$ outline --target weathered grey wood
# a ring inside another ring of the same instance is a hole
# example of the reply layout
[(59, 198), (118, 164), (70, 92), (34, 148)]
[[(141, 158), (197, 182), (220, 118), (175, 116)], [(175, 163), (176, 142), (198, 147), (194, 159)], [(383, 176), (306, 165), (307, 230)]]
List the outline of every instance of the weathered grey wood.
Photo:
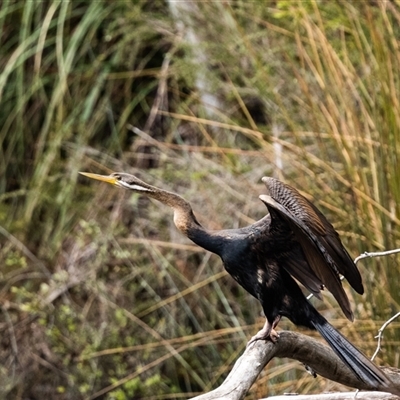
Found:
[(351, 392), (342, 392), (328, 393), (312, 395), (298, 395), (294, 394), (275, 396), (269, 397), (261, 400), (319, 400), (394, 400), (399, 398), (397, 396), (389, 393), (377, 392), (358, 392), (357, 396), (355, 391)]
[[(359, 381), (353, 373), (336, 355), (328, 346), (312, 338), (296, 332), (280, 331), (280, 336), (277, 343), (258, 341), (247, 348), (243, 354), (237, 361), (229, 374), (221, 386), (208, 393), (192, 398), (192, 400), (242, 400), (261, 372), (271, 359), (275, 357), (286, 357), (295, 359), (309, 366), (319, 375), (347, 386), (363, 390), (377, 390)], [(393, 382), (393, 391), (400, 393), (400, 371), (392, 368), (381, 368)], [(297, 396), (285, 396), (286, 400), (297, 399)], [(384, 399), (399, 398), (392, 395), (392, 397), (378, 397)]]

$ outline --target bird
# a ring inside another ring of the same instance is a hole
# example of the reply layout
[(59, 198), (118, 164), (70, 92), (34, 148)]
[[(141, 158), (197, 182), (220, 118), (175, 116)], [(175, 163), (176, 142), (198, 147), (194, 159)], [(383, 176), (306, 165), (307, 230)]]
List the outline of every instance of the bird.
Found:
[(272, 177), (263, 177), (262, 181), (266, 188), (266, 193), (258, 196), (267, 208), (268, 212), (264, 217), (252, 224), (241, 228), (217, 230), (209, 230), (199, 223), (189, 202), (177, 194), (148, 184), (133, 175), (122, 172), (115, 172), (109, 175), (102, 175), (84, 172), (79, 172), (84, 176), (111, 184), (154, 199), (173, 209), (173, 218), (177, 229), (199, 246), (219, 256), (227, 272), (248, 292), (260, 302), (266, 318), (263, 328), (250, 339), (248, 346), (259, 340), (269, 340), (276, 342), (280, 338), (275, 329), (281, 318), (285, 317), (292, 321), (295, 325), (318, 331), (343, 362), (352, 370), (359, 380), (374, 388), (384, 388), (388, 391), (397, 394), (397, 390), (392, 388), (393, 383), (383, 372), (324, 318), (306, 298), (297, 281), (318, 298), (322, 299), (321, 291), (325, 288), (331, 292), (345, 315), (352, 322), (354, 317), (349, 300), (343, 288), (340, 276), (344, 276), (355, 291), (360, 294), (365, 293), (360, 272), (342, 243), (338, 233), (318, 208), (292, 186)]

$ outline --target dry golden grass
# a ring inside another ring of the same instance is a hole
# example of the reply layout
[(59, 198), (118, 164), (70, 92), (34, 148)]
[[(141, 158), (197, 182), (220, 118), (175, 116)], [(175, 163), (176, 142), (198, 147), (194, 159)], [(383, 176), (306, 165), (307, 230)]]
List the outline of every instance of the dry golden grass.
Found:
[[(371, 2), (358, 4), (348, 1), (321, 2), (303, 1), (184, 3), (91, 2), (85, 3), (51, 1), (46, 3), (7, 1), (0, 5), (0, 200), (0, 254), (2, 265), (0, 272), (1, 394), (7, 398), (43, 397), (50, 392), (62, 399), (117, 398), (182, 399), (218, 385), (251, 336), (263, 322), (258, 305), (226, 275), (218, 258), (198, 249), (174, 229), (170, 211), (153, 202), (78, 177), (78, 169), (102, 173), (118, 169), (139, 175), (144, 181), (178, 192), (191, 202), (202, 224), (215, 229), (244, 226), (263, 216), (266, 211), (257, 196), (264, 191), (260, 179), (264, 175), (274, 175), (297, 187), (329, 216), (354, 258), (362, 252), (400, 247), (400, 182), (399, 178), (400, 92), (399, 7), (396, 2)], [(330, 296), (317, 306), (347, 337), (371, 356), (377, 346), (374, 337), (384, 321), (400, 309), (398, 256), (362, 260), (359, 264), (366, 285), (366, 296), (354, 295), (355, 324), (346, 322)], [(276, 360), (265, 372), (248, 396), (249, 400), (284, 391), (308, 393), (339, 388), (321, 379), (314, 380), (291, 360)], [(399, 367), (399, 323), (388, 326), (377, 362)], [(291, 328), (289, 321), (282, 321), (281, 328)]]

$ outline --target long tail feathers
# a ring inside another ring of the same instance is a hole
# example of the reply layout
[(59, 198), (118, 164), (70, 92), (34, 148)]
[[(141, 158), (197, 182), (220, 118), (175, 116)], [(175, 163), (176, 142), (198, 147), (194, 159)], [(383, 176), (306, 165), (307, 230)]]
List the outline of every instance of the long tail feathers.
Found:
[(312, 322), (316, 329), (346, 365), (356, 374), (359, 379), (375, 388), (387, 388), (387, 392), (392, 392), (392, 388), (393, 384), (386, 375), (340, 333), (332, 326), (319, 314), (318, 318)]

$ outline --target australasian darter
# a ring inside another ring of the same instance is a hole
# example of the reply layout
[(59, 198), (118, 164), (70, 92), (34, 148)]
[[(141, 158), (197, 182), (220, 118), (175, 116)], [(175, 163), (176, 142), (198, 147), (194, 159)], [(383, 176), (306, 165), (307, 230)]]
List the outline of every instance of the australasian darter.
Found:
[(220, 256), (227, 271), (243, 288), (261, 302), (266, 318), (265, 326), (249, 341), (264, 339), (276, 341), (279, 336), (274, 329), (282, 316), (289, 318), (294, 324), (318, 331), (336, 353), (361, 380), (373, 387), (380, 388), (398, 394), (389, 378), (339, 332), (308, 302), (294, 278), (300, 282), (317, 297), (321, 299), (321, 290), (325, 287), (332, 293), (347, 318), (352, 321), (353, 315), (348, 298), (341, 284), (340, 275), (344, 276), (357, 293), (363, 294), (364, 290), (359, 271), (341, 242), (338, 234), (320, 211), (294, 188), (276, 179), (269, 177), (262, 178), (268, 193), (260, 196), (261, 201), (267, 206), (269, 214), (253, 224), (243, 228), (222, 230), (209, 230), (200, 225), (195, 216), (189, 203), (179, 195), (150, 185), (127, 173), (113, 173), (108, 176), (86, 173), (81, 173), (87, 177), (106, 182), (160, 201), (174, 210), (174, 222), (177, 228), (197, 245)]

